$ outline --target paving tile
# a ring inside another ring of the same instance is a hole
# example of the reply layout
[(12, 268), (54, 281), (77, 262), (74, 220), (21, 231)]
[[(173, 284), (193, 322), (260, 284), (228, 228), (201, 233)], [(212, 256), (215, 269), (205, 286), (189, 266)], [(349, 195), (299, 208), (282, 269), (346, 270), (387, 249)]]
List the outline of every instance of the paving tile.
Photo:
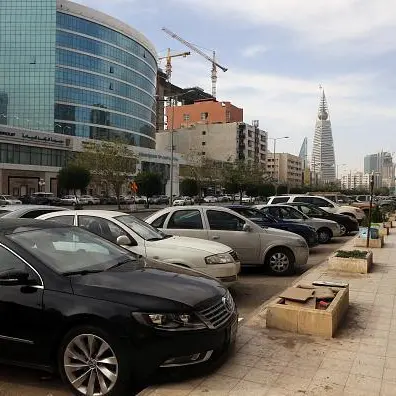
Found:
[(238, 396), (242, 395), (251, 396), (262, 396), (267, 395), (267, 393), (269, 389), (268, 387), (258, 383), (244, 380), (241, 380), (229, 393), (228, 395), (233, 396)]
[(312, 379), (317, 371), (317, 368), (315, 368), (308, 366), (302, 366), (298, 367), (288, 366), (286, 370), (285, 371), (289, 376), (289, 374), (295, 376), (308, 379)]
[(370, 394), (375, 395), (379, 394), (381, 386), (381, 380), (374, 378), (351, 373), (348, 377), (346, 385), (346, 388), (350, 388), (359, 391), (369, 392)]
[(382, 396), (394, 396), (396, 392), (396, 387), (395, 383), (384, 381), (382, 383), (380, 394)]
[(367, 329), (367, 327), (363, 334), (363, 337), (376, 338), (388, 338), (389, 334), (389, 330), (371, 329), (373, 328)]
[(383, 380), (394, 383), (395, 389), (395, 395), (396, 393), (396, 368), (389, 368), (385, 367), (383, 374)]
[(345, 360), (329, 358), (325, 358), (322, 362), (320, 368), (320, 369), (331, 370), (336, 370), (340, 371), (349, 372), (352, 367), (353, 363), (353, 361), (349, 360)]
[(251, 368), (245, 365), (242, 365), (236, 364), (231, 361), (232, 362), (228, 362), (221, 367), (217, 372), (219, 374), (227, 376), (234, 378), (241, 379), (246, 375)]
[(359, 363), (356, 359), (350, 371), (351, 374), (363, 375), (361, 376), (371, 377), (379, 379), (382, 379), (383, 374), (384, 370), (383, 366), (375, 366), (370, 364), (364, 363)]
[(253, 355), (260, 357), (268, 357), (272, 356), (275, 352), (275, 350), (273, 349), (269, 349), (265, 346), (256, 345), (248, 343), (239, 350), (243, 353), (245, 353)]
[(319, 369), (316, 373), (313, 379), (313, 382), (318, 383), (322, 383), (324, 382), (329, 383), (333, 383), (337, 385), (345, 386), (347, 380), (349, 375), (349, 371), (344, 371), (325, 369)]
[(389, 333), (390, 325), (390, 319), (382, 318), (383, 317), (379, 318), (375, 318), (371, 319), (367, 322), (366, 328), (366, 332), (368, 330), (381, 330), (388, 331)]
[(279, 373), (285, 372), (285, 368), (288, 364), (288, 362), (283, 360), (278, 360), (274, 358), (260, 358), (260, 360), (255, 364), (255, 368), (261, 369), (262, 370), (271, 371)]
[(396, 343), (389, 342), (387, 347), (386, 354), (387, 357), (396, 357)]
[(386, 354), (387, 346), (381, 345), (383, 346), (371, 345), (361, 343), (358, 350), (358, 354), (364, 354), (378, 356), (384, 357)]
[(188, 395), (197, 396), (197, 395), (214, 396), (219, 396), (228, 395), (231, 390), (236, 386), (239, 381), (238, 379), (231, 378), (227, 376), (224, 376), (216, 374), (208, 377)]
[(364, 353), (360, 353), (356, 355), (355, 363), (360, 364), (368, 364), (376, 367), (380, 367), (383, 368), (385, 364), (386, 358), (382, 356), (378, 356), (368, 355)]
[(338, 359), (342, 360), (353, 361), (356, 357), (356, 352), (347, 351), (337, 350), (331, 350), (326, 353), (325, 358)]
[[(270, 387), (267, 393), (266, 392), (266, 396), (295, 396), (297, 393), (293, 391), (288, 390), (284, 388), (276, 387)], [(302, 396), (302, 394), (300, 395)]]
[(305, 396), (343, 396), (343, 392), (344, 386), (337, 385), (332, 383), (325, 382), (321, 382), (317, 383), (316, 382), (312, 382), (308, 388), (305, 394)]
[(249, 371), (244, 378), (244, 380), (259, 383), (263, 385), (272, 385), (278, 378), (280, 374), (272, 371), (268, 371), (255, 368), (250, 368)]
[(362, 343), (370, 345), (379, 346), (387, 346), (388, 344), (388, 338), (380, 337), (372, 337), (365, 335), (367, 336), (362, 336), (360, 339)]
[(305, 367), (315, 369), (315, 368), (319, 368), (324, 358), (320, 357), (316, 357), (312, 356), (308, 359), (297, 356), (288, 361), (288, 367)]
[(359, 349), (359, 345), (360, 341), (350, 340), (346, 340), (334, 339), (332, 343), (330, 345), (331, 349), (340, 349), (344, 351), (356, 352)]
[(375, 391), (376, 392), (371, 391), (367, 391), (362, 389), (357, 389), (350, 387), (345, 387), (343, 392), (343, 396), (376, 396), (380, 394), (379, 392)]
[(259, 356), (243, 353), (242, 351), (238, 351), (238, 353), (231, 358), (230, 357), (230, 362), (237, 364), (246, 366), (250, 367), (254, 367), (256, 363), (260, 360)]
[(286, 375), (280, 375), (275, 384), (277, 386), (296, 392), (300, 391), (301, 392), (305, 392), (310, 384), (311, 380), (303, 378), (290, 375), (284, 374)]

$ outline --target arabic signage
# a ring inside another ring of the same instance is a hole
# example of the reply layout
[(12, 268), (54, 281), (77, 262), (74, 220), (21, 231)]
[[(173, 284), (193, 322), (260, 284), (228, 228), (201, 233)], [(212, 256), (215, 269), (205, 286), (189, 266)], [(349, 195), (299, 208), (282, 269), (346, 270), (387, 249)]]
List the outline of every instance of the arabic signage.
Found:
[(67, 147), (71, 146), (71, 138), (63, 138), (57, 134), (47, 134), (36, 131), (22, 132), (24, 131), (9, 129), (11, 130), (0, 130), (0, 140), (5, 139), (11, 143), (18, 142), (25, 142), (31, 144), (43, 145), (50, 146), (56, 146)]

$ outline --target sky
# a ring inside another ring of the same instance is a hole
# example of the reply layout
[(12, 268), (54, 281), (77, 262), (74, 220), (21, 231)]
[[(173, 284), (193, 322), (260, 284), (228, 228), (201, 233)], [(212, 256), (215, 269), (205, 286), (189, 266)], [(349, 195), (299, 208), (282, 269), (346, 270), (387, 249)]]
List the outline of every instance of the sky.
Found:
[[(290, 136), (287, 140), (277, 141), (277, 151), (298, 154), (304, 137), (308, 137), (309, 153), (311, 152), (314, 129), (320, 94), (319, 85), (323, 86), (327, 97), (332, 125), (336, 159), (340, 173), (362, 170), (364, 155), (382, 150), (394, 152), (396, 148), (395, 128), (396, 124), (396, 0), (386, 0), (219, 0), (76, 0), (80, 3), (102, 11), (127, 23), (143, 33), (155, 46), (160, 56), (164, 56), (167, 48), (175, 52), (187, 50), (184, 46), (161, 31), (164, 26), (209, 53), (215, 49), (218, 62), (228, 68), (227, 72), (218, 71), (217, 99), (230, 102), (244, 109), (244, 122), (259, 120), (261, 129), (267, 130), (270, 137)], [(211, 93), (210, 63), (193, 52), (191, 56), (173, 59), (172, 83), (184, 87), (198, 86)]]

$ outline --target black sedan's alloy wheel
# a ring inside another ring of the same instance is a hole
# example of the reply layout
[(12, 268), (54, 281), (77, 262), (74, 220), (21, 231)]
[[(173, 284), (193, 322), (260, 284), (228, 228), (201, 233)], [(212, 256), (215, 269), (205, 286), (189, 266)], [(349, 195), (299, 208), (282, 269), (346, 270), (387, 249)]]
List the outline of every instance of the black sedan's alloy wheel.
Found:
[(324, 244), (328, 243), (331, 239), (332, 238), (332, 234), (330, 230), (325, 228), (324, 228), (317, 230), (319, 243)]
[(111, 396), (122, 395), (122, 392), (128, 384), (129, 380), (128, 371), (122, 369), (127, 365), (120, 350), (110, 336), (98, 328), (88, 326), (72, 329), (65, 337), (62, 344), (59, 355), (59, 365), (62, 378), (71, 389), (75, 395), (82, 396)]
[(343, 236), (347, 235), (347, 231), (348, 232), (345, 226), (341, 224), (340, 225), (341, 236)]

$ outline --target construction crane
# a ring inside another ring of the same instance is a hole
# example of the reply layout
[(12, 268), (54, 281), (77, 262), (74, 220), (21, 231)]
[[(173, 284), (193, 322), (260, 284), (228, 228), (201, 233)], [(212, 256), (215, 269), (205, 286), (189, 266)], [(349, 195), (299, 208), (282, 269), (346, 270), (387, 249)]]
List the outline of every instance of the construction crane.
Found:
[(209, 61), (212, 65), (211, 73), (212, 89), (212, 95), (215, 99), (216, 97), (217, 72), (217, 67), (221, 69), (225, 73), (228, 69), (222, 66), (216, 62), (216, 54), (214, 50), (212, 58), (199, 49), (195, 46), (168, 29), (164, 27), (161, 29), (168, 35), (182, 43), (192, 50), (200, 55)]
[(177, 57), (186, 57), (192, 54), (188, 51), (189, 52), (183, 52), (172, 54), (170, 48), (168, 48), (166, 56), (160, 57), (158, 58), (159, 60), (166, 59), (166, 72), (167, 78), (170, 82), (172, 70), (171, 59)]

